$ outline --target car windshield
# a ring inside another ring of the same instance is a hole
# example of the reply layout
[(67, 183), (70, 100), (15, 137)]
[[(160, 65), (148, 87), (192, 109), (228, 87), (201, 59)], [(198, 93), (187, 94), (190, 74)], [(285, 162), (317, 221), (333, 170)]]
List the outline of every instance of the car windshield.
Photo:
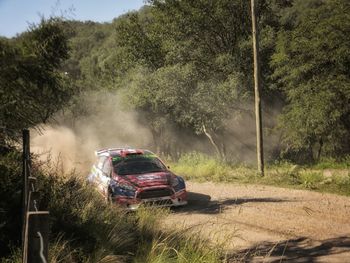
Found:
[(123, 159), (122, 161), (116, 162), (113, 163), (114, 169), (115, 172), (119, 175), (142, 174), (147, 173), (166, 171), (166, 168), (158, 158), (154, 157), (147, 157), (137, 156), (139, 157), (135, 157), (128, 159)]

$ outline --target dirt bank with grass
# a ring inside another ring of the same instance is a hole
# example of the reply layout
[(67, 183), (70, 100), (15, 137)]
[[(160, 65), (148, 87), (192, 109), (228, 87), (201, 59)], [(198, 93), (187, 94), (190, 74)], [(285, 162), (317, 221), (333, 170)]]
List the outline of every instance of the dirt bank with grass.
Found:
[(258, 185), (200, 183), (188, 182), (189, 196), (189, 205), (175, 210), (167, 219), (166, 223), (172, 224), (176, 222), (179, 227), (184, 226), (195, 232), (201, 231), (204, 237), (222, 245), (229, 251), (230, 260), (249, 261), (280, 262), (282, 254), (284, 260), (303, 262), (348, 262), (350, 255), (350, 198), (348, 197), (302, 190), (297, 190)]

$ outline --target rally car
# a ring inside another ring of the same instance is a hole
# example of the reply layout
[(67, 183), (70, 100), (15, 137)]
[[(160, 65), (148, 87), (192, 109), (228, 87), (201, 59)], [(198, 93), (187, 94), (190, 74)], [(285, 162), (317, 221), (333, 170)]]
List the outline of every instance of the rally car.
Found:
[(108, 202), (114, 203), (122, 206), (130, 210), (135, 210), (142, 204), (150, 204), (158, 206), (181, 206), (187, 204), (187, 194), (184, 179), (171, 172), (168, 168), (155, 154), (148, 150), (138, 149), (134, 149), (124, 147), (120, 148), (103, 149), (96, 151), (97, 161), (93, 166), (88, 178), (88, 182), (92, 183)]

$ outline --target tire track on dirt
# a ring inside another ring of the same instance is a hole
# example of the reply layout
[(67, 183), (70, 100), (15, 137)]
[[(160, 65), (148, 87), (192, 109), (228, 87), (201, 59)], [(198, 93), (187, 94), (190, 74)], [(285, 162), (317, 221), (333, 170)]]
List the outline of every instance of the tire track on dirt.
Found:
[(223, 245), (228, 252), (233, 255), (232, 260), (259, 262), (278, 262), (282, 260), (302, 262), (350, 262), (350, 198), (348, 197), (302, 190), (290, 189), (258, 185), (200, 183), (188, 182), (189, 202), (187, 207), (175, 209), (173, 213), (167, 218), (165, 224), (172, 227), (175, 225), (188, 228), (190, 232), (200, 232), (205, 238), (209, 238), (212, 242)]

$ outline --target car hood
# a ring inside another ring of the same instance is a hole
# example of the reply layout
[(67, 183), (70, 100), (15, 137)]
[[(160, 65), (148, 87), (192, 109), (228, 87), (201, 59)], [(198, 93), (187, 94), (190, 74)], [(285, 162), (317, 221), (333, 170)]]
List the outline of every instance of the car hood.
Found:
[(173, 180), (175, 176), (172, 174), (168, 172), (157, 172), (155, 173), (140, 174), (134, 175), (128, 175), (124, 177), (125, 179), (135, 186), (141, 188), (145, 187), (158, 186), (171, 186)]

